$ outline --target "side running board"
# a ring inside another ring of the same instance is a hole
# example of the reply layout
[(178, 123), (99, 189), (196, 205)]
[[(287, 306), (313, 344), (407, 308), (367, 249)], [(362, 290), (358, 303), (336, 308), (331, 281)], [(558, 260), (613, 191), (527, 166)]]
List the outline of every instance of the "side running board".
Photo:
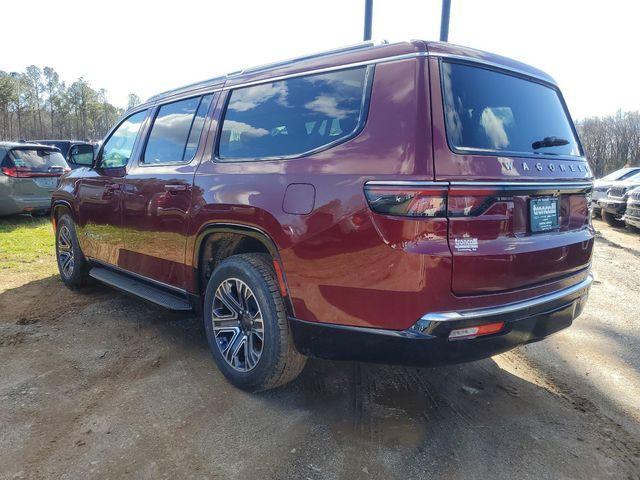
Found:
[(91, 277), (101, 282), (119, 290), (132, 294), (150, 302), (174, 311), (193, 311), (192, 307), (186, 298), (159, 288), (127, 275), (102, 267), (93, 267), (89, 273)]

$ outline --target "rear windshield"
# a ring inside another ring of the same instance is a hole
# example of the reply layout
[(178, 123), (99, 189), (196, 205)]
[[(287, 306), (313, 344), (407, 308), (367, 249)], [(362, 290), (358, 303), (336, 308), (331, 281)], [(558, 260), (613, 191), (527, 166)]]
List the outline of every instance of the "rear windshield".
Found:
[(58, 151), (30, 149), (15, 149), (10, 152), (10, 157), (15, 167), (21, 170), (36, 172), (56, 172), (67, 168), (67, 164), (63, 156)]
[(580, 150), (565, 109), (556, 90), (542, 84), (488, 69), (450, 62), (442, 62), (442, 77), (447, 134), (449, 143), (454, 150), (519, 154), (565, 155), (580, 156)]

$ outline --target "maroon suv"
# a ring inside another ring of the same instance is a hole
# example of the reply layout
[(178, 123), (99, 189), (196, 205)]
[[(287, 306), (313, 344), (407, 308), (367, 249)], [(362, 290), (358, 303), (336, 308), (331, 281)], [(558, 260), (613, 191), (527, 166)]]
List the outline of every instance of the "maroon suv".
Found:
[(202, 312), (212, 354), (220, 370), (236, 385), (250, 390), (273, 388), (297, 377), (309, 355), (323, 358), (421, 365), (433, 365), (479, 359), (540, 339), (569, 326), (582, 310), (591, 283), (590, 266), (594, 237), (589, 211), (592, 176), (560, 91), (551, 77), (534, 68), (503, 57), (448, 44), (415, 41), (390, 44), (365, 44), (251, 69), (166, 92), (127, 112), (105, 139), (92, 167), (76, 169), (64, 176), (52, 202), (59, 269), (65, 284), (79, 287), (91, 277), (170, 309)]

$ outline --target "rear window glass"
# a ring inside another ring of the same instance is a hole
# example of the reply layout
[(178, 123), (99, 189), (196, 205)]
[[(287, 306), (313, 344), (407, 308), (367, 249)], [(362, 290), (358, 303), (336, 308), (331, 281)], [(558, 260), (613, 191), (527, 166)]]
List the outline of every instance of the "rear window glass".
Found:
[(547, 154), (580, 156), (580, 150), (564, 107), (556, 90), (542, 84), (488, 69), (450, 62), (442, 62), (442, 76), (446, 125), (449, 144), (454, 150), (522, 154)]
[(204, 123), (205, 117), (212, 99), (212, 95), (186, 99), (161, 106), (153, 124), (144, 155), (143, 164), (159, 164), (189, 162), (195, 155)]
[(11, 160), (16, 168), (27, 171), (38, 172), (46, 172), (57, 171), (68, 168), (66, 161), (60, 152), (47, 150), (14, 149), (10, 153)]
[(217, 155), (222, 159), (263, 159), (301, 155), (345, 139), (353, 135), (361, 125), (365, 103), (367, 67), (300, 77), (238, 89), (232, 92), (225, 114)]

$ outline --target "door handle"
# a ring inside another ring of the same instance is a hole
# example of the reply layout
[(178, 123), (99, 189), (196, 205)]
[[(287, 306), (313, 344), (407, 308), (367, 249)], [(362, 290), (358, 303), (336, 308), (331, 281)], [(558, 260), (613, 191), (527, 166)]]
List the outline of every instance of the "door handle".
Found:
[(165, 185), (165, 190), (169, 192), (184, 192), (190, 190), (190, 187), (186, 184), (169, 184)]
[(120, 190), (121, 188), (121, 184), (119, 183), (110, 183), (105, 185), (105, 190), (107, 191), (111, 191)]

